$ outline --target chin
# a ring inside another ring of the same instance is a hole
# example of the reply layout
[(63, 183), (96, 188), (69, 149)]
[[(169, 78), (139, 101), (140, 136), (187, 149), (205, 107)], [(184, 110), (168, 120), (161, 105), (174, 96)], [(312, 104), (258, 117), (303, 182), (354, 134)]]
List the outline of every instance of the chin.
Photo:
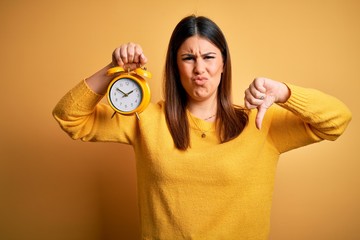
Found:
[(192, 99), (198, 101), (204, 101), (210, 98), (210, 95), (208, 94), (197, 94), (194, 96), (192, 96)]

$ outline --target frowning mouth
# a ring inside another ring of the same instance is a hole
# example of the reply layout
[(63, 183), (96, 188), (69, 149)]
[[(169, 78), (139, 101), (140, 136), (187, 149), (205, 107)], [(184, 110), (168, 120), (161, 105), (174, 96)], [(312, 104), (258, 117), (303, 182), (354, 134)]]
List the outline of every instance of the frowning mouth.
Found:
[(192, 77), (193, 82), (198, 85), (202, 85), (205, 84), (205, 83), (208, 79), (205, 77), (198, 76), (193, 78)]

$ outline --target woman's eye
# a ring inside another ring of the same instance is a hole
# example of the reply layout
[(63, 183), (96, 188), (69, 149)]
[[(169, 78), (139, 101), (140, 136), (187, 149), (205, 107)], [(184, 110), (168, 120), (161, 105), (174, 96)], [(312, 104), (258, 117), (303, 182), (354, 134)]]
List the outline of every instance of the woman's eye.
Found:
[(189, 57), (185, 57), (181, 60), (187, 61), (194, 60), (194, 57), (188, 56)]
[(204, 59), (214, 59), (216, 57), (212, 56), (205, 56)]
[[(196, 61), (196, 57), (194, 56), (188, 55), (190, 56), (183, 56), (182, 59), (184, 61)], [(206, 55), (202, 57), (204, 60), (215, 59), (215, 56), (211, 55)]]

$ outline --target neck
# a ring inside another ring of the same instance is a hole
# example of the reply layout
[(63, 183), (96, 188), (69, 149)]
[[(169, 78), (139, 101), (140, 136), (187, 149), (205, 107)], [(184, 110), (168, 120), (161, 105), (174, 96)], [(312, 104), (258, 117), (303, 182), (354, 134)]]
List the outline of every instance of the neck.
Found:
[(217, 99), (215, 98), (213, 98), (208, 100), (199, 102), (195, 101), (189, 101), (187, 107), (191, 114), (200, 119), (201, 119), (212, 122), (213, 120), (214, 122), (216, 118), (215, 118), (217, 110)]

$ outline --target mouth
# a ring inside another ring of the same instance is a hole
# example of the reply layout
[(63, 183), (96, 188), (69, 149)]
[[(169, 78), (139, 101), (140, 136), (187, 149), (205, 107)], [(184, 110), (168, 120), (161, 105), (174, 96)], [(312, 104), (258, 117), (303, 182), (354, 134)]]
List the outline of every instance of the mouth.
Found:
[(198, 85), (204, 85), (208, 79), (205, 77), (198, 77), (200, 76), (192, 78), (193, 82)]

